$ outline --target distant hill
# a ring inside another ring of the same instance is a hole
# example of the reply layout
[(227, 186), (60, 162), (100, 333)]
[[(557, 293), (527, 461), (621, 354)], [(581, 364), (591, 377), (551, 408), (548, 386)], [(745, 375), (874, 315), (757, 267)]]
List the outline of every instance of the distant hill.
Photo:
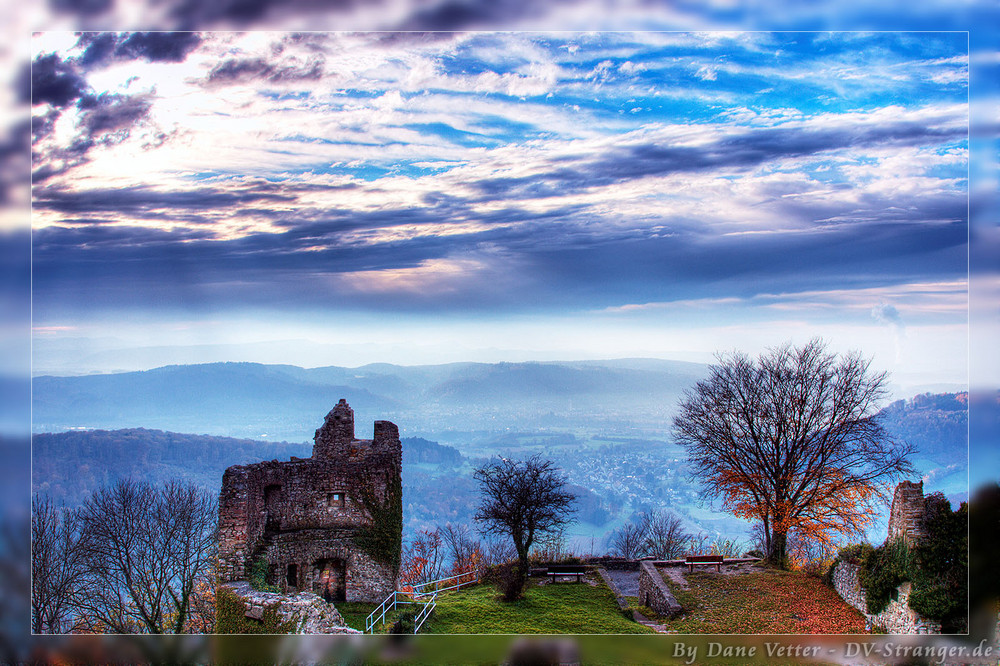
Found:
[(109, 431), (102, 430), (36, 434), (32, 438), (32, 486), (35, 491), (45, 493), (68, 506), (76, 506), (95, 490), (123, 478), (141, 479), (155, 484), (171, 479), (185, 479), (213, 493), (218, 493), (224, 471), (228, 466), (272, 459), (288, 459), (292, 456), (307, 457), (311, 455), (312, 443), (264, 442), (251, 440), (167, 432), (142, 428)]
[(969, 425), (968, 392), (939, 394), (920, 394), (909, 400), (899, 400), (888, 406), (880, 413), (884, 427), (897, 439), (911, 444), (917, 448), (916, 465), (925, 483), (925, 492), (937, 490), (959, 501), (968, 498), (968, 429)]
[(546, 418), (576, 418), (576, 414), (627, 413), (655, 413), (659, 418), (676, 403), (683, 390), (703, 375), (706, 366), (690, 363), (634, 359), (616, 361), (565, 363), (461, 363), (431, 366), (401, 366), (378, 364), (354, 368), (326, 367), (307, 369), (295, 366), (246, 363), (221, 363), (169, 366), (141, 372), (66, 377), (44, 376), (35, 378), (33, 389), (33, 432), (55, 432), (72, 428), (116, 429), (138, 427), (263, 439), (310, 439), (326, 412), (343, 396), (358, 413), (358, 435), (364, 437), (367, 417), (393, 420), (410, 432), (429, 431), (446, 419), (463, 413), (462, 425), (474, 428), (488, 427), (516, 412), (522, 426), (542, 425)]

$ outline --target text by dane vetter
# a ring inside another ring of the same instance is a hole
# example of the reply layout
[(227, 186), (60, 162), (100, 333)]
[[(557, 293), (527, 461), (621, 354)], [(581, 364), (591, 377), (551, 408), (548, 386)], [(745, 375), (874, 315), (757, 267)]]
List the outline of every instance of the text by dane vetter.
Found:
[(791, 642), (765, 642), (759, 646), (740, 645), (717, 641), (696, 644), (678, 641), (673, 644), (671, 657), (682, 660), (687, 664), (702, 664), (713, 659), (725, 660), (737, 658), (760, 659), (788, 659), (834, 657), (856, 658), (863, 661), (867, 659), (902, 659), (919, 658), (935, 664), (951, 664), (957, 659), (987, 659), (994, 656), (995, 649), (984, 640), (976, 646), (956, 645), (911, 644), (905, 642), (887, 640), (883, 641), (852, 641), (834, 646), (821, 646), (804, 643), (798, 644)]

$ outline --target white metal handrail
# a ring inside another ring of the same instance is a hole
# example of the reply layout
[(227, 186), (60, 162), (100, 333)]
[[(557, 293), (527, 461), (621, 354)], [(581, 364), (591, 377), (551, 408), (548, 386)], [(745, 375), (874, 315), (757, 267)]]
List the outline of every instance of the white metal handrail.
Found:
[[(412, 597), (417, 597), (426, 596), (454, 589), (460, 589), (463, 584), (467, 586), (479, 582), (478, 570), (475, 569), (425, 583), (416, 584), (412, 586), (413, 590)], [(450, 580), (455, 582), (441, 587), (436, 585), (440, 583), (448, 583)], [(429, 586), (434, 586), (434, 589), (427, 590)], [(463, 577), (467, 579), (463, 583)]]
[[(403, 605), (421, 605), (422, 607), (414, 619), (414, 635), (418, 632), (420, 628), (436, 607), (436, 598), (439, 593), (479, 582), (478, 570), (469, 570), (455, 575), (421, 584), (413, 585), (409, 596), (414, 598), (430, 596), (430, 600), (424, 601), (409, 600), (402, 592), (394, 591), (384, 599), (382, 603), (367, 617), (365, 625), (365, 633), (373, 633), (374, 627), (385, 622), (385, 616), (397, 607)], [(429, 586), (436, 585), (441, 583), (447, 584), (443, 587), (427, 590)]]
[(437, 593), (435, 593), (428, 602), (426, 602), (420, 612), (415, 616), (413, 633), (417, 634), (426, 620), (436, 607), (436, 601)]

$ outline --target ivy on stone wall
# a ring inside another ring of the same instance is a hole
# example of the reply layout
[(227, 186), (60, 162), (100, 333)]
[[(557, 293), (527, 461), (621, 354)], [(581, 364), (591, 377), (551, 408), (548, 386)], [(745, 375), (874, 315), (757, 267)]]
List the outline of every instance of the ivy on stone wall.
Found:
[(865, 558), (859, 573), (859, 581), (865, 590), (868, 613), (879, 614), (898, 596), (897, 589), (902, 583), (912, 579), (915, 568), (913, 555), (903, 539), (894, 539), (870, 551)]
[(390, 474), (386, 481), (386, 489), (385, 496), (380, 498), (375, 490), (378, 485), (373, 478), (366, 479), (364, 483), (358, 484), (351, 494), (354, 501), (360, 503), (371, 520), (371, 524), (358, 529), (354, 536), (354, 544), (369, 555), (374, 561), (388, 566), (392, 569), (394, 578), (398, 575), (401, 557), (402, 539), (402, 490), (401, 479), (398, 474)]
[(908, 605), (923, 617), (941, 622), (945, 633), (963, 633), (967, 631), (968, 567), (968, 511), (966, 503), (962, 503), (957, 511), (952, 511), (949, 501), (939, 492), (926, 496), (922, 524), (923, 536), (915, 547), (909, 548), (901, 538), (874, 548), (867, 544), (852, 545), (841, 549), (829, 570), (830, 576), (840, 562), (848, 562), (860, 566), (859, 581), (864, 590), (869, 613), (876, 614), (884, 610), (897, 595), (897, 587), (908, 580), (913, 584)]
[(910, 607), (921, 615), (942, 621), (942, 630), (948, 633), (963, 633), (967, 631), (968, 571), (968, 505), (963, 502), (957, 511), (952, 511), (950, 503), (940, 492), (926, 496), (923, 520), (923, 537), (914, 549), (915, 564), (913, 592), (909, 601)]
[(246, 603), (231, 591), (220, 587), (216, 593), (216, 634), (284, 634), (293, 633), (297, 627), (295, 620), (280, 621), (275, 608), (265, 608), (260, 622), (246, 617), (247, 608)]
[(255, 559), (250, 569), (250, 573), (248, 581), (253, 589), (260, 591), (278, 593), (281, 591), (278, 587), (267, 582), (268, 567), (268, 563), (262, 556)]

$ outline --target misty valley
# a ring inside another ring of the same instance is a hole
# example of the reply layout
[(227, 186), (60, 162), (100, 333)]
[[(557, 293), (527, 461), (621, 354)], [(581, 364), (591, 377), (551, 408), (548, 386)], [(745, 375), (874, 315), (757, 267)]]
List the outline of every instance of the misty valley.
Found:
[[(705, 366), (667, 361), (631, 360), (579, 363), (461, 364), (411, 367), (380, 365), (357, 368), (304, 368), (240, 363), (174, 366), (141, 372), (73, 377), (38, 377), (34, 383), (33, 489), (70, 508), (77, 505), (92, 492), (121, 478), (134, 478), (156, 484), (169, 479), (184, 479), (216, 494), (223, 472), (229, 465), (310, 455), (312, 431), (337, 398), (346, 397), (365, 420), (381, 414), (400, 425), (403, 448), (404, 539), (448, 523), (472, 526), (477, 494), (473, 470), (498, 455), (523, 458), (540, 452), (565, 473), (578, 505), (576, 521), (566, 530), (564, 546), (579, 554), (603, 554), (610, 533), (643, 512), (664, 509), (681, 517), (688, 532), (749, 543), (749, 524), (701, 498), (698, 485), (689, 477), (684, 450), (670, 441), (670, 422), (681, 394), (701, 376)], [(887, 405), (881, 415), (889, 433), (916, 446), (915, 464), (929, 491), (941, 491), (955, 503), (967, 499), (967, 405), (965, 393), (916, 396)], [(884, 534), (884, 517), (871, 527), (873, 535)]]

